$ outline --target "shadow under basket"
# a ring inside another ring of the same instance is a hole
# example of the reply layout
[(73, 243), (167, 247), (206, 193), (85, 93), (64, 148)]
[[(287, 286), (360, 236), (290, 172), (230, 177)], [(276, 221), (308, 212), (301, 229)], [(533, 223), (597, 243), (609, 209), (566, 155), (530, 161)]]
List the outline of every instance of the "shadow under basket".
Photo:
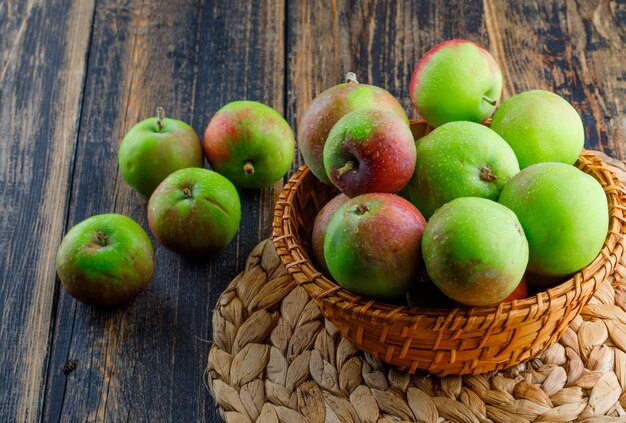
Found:
[[(421, 369), (440, 376), (451, 374), (476, 374), (507, 368), (535, 357), (559, 340), (568, 326), (612, 272), (621, 259), (625, 245), (624, 189), (618, 178), (592, 153), (583, 150), (575, 166), (596, 178), (604, 188), (609, 206), (609, 231), (601, 252), (592, 263), (560, 284), (528, 298), (491, 306), (447, 309), (430, 309), (391, 305), (350, 293), (318, 271), (311, 260), (310, 240), (312, 227), (317, 213), (337, 192), (334, 188), (319, 182), (306, 165), (302, 166), (285, 186), (276, 204), (273, 222), (273, 242), (281, 260), (296, 282), (305, 288), (319, 306), (324, 316), (335, 325), (339, 332), (357, 347), (390, 364), (410, 373)], [(413, 132), (417, 139), (428, 130), (423, 123), (413, 123)]]

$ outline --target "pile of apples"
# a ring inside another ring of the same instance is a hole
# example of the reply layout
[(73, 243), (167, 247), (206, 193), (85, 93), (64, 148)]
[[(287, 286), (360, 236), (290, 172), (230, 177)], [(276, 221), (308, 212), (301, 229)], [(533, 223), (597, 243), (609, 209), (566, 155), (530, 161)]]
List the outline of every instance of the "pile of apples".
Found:
[[(231, 241), (238, 230), (241, 218), (240, 198), (235, 185), (244, 189), (268, 187), (285, 175), (293, 161), (295, 146), (293, 131), (283, 117), (269, 106), (253, 101), (235, 101), (224, 106), (213, 116), (205, 131), (203, 144), (191, 126), (181, 121), (165, 117), (163, 109), (157, 108), (157, 116), (138, 123), (126, 134), (120, 145), (118, 156), (120, 173), (130, 186), (148, 199), (147, 215), (150, 228), (155, 238), (167, 248), (184, 255), (205, 255), (222, 249)], [(150, 239), (141, 226), (128, 217), (118, 214), (101, 214), (90, 217), (74, 226), (63, 239), (56, 256), (56, 268), (62, 284), (71, 295), (88, 304), (107, 306), (120, 304), (136, 298), (148, 285), (154, 271), (154, 254)], [(203, 168), (205, 154), (213, 170)]]
[[(381, 88), (358, 83), (351, 73), (346, 83), (332, 87), (315, 98), (300, 122), (298, 137), (299, 148), (312, 173), (322, 182), (334, 185), (342, 192), (318, 212), (312, 232), (312, 251), (318, 265), (345, 289), (360, 295), (391, 302), (421, 295), (420, 275), (425, 270), (433, 284), (449, 298), (464, 305), (483, 306), (526, 296), (526, 284), (550, 284), (585, 267), (599, 254), (608, 232), (608, 206), (604, 190), (597, 180), (573, 166), (584, 146), (584, 128), (579, 114), (565, 99), (551, 92), (536, 90), (519, 93), (497, 106), (502, 92), (502, 75), (497, 63), (484, 48), (465, 40), (449, 40), (433, 48), (418, 62), (410, 82), (410, 97), (420, 116), (434, 129), (415, 142), (405, 111), (393, 96)], [(485, 123), (493, 115), (490, 126)]]

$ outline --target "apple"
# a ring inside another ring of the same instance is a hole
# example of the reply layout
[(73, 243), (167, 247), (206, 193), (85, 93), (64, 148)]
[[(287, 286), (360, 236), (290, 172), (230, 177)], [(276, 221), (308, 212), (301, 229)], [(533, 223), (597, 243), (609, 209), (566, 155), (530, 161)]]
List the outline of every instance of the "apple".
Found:
[(150, 198), (148, 205), (148, 221), (153, 234), (162, 245), (176, 252), (187, 255), (203, 255), (223, 249), (232, 239), (238, 230), (241, 218), (241, 208), (239, 196), (233, 184), (223, 176), (209, 169), (190, 168), (177, 171), (168, 176), (157, 188)]
[(489, 305), (501, 302), (515, 290), (523, 276), (528, 262), (529, 248), (521, 225), (513, 212), (497, 202), (479, 197), (462, 197), (450, 201), (437, 210), (430, 219), (423, 236), (422, 251), (426, 269), (434, 284), (446, 295), (456, 301), (466, 305), (479, 306)]
[(590, 263), (599, 254), (607, 235), (609, 218), (607, 201), (603, 188), (595, 178), (572, 166), (561, 163), (552, 162), (533, 165), (523, 170), (517, 175), (503, 188), (499, 202), (514, 211), (521, 223), (528, 239), (530, 250), (528, 269), (532, 272), (547, 276), (563, 276), (576, 272)]
[(327, 273), (328, 269), (324, 257), (324, 239), (327, 227), (335, 213), (342, 205), (350, 199), (350, 198), (343, 194), (339, 194), (329, 201), (318, 213), (315, 219), (312, 231), (311, 242), (313, 256), (317, 265), (323, 272)]
[(262, 188), (270, 186), (285, 175), (293, 162), (295, 147), (293, 132), (290, 126), (280, 114), (267, 105), (253, 101), (235, 101), (224, 106), (213, 116), (206, 129), (204, 136), (204, 149), (212, 169), (225, 176), (236, 185), (242, 188)]
[(415, 166), (415, 142), (409, 128), (400, 118), (389, 112), (373, 109), (362, 109), (350, 113), (341, 118), (331, 130), (324, 147), (324, 164), (328, 175), (333, 184), (349, 197), (354, 197), (365, 193), (378, 192), (398, 193), (403, 189), (412, 176)]
[(87, 218), (73, 227), (66, 235), (62, 241), (56, 257), (56, 269), (62, 284), (69, 294), (84, 303), (100, 306), (111, 306), (127, 302), (138, 296), (150, 282), (154, 266), (154, 255), (152, 245), (148, 236), (138, 224), (128, 217), (117, 214), (101, 214)]
[(142, 121), (133, 126), (123, 139), (119, 147), (118, 158), (121, 175), (130, 186), (145, 197), (149, 197), (162, 180), (171, 173), (177, 170), (190, 167), (204, 167), (204, 160), (201, 143), (195, 131), (188, 125), (181, 121), (165, 117), (162, 108), (157, 108), (158, 117), (150, 118)]
[(472, 122), (463, 121), (446, 123), (417, 141), (415, 171), (408, 185), (409, 194), (413, 203), (427, 219), (440, 207), (455, 198), (472, 196), (485, 198), (497, 201), (503, 186), (520, 170), (513, 150), (498, 134), (483, 125)]
[(439, 44), (427, 52), (419, 61), (412, 76), (409, 87), (410, 97), (420, 116), (432, 126), (437, 127), (451, 121), (467, 121), (480, 122), (492, 115), (500, 98), (502, 89), (502, 75), (498, 65), (494, 59), (485, 49), (474, 43), (466, 40), (454, 39)]
[(518, 285), (510, 295), (503, 300), (503, 302), (511, 302), (514, 300), (519, 300), (524, 299), (528, 297), (528, 284), (527, 280), (524, 276)]
[(318, 95), (312, 102), (299, 121), (298, 136), (298, 145), (305, 162), (309, 167), (314, 175), (321, 181), (327, 184), (331, 184), (325, 170), (323, 154), (325, 143), (332, 128), (344, 115), (357, 110), (367, 108), (384, 110), (394, 114), (408, 126), (409, 122), (405, 110), (395, 97), (385, 90), (375, 86), (358, 83), (353, 73), (347, 73), (347, 82), (330, 88)]
[(417, 281), (420, 264), (420, 245), (426, 222), (420, 213), (411, 203), (396, 195), (387, 193), (370, 193), (350, 199), (339, 208), (329, 223), (324, 240), (324, 256), (330, 273), (337, 283), (347, 290), (357, 294), (388, 301), (404, 296)]
[(490, 127), (506, 140), (514, 150), (522, 169), (537, 163), (548, 162), (560, 162), (572, 165), (576, 162), (584, 145), (584, 130), (581, 118), (574, 108), (565, 99), (554, 93), (541, 90), (534, 90), (521, 93), (504, 101), (494, 114)]

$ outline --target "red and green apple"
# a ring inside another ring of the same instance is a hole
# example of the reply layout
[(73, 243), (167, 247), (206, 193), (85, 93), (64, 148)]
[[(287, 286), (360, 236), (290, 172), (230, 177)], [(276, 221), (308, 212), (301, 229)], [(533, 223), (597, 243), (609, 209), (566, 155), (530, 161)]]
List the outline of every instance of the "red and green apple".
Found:
[(61, 243), (56, 258), (56, 269), (62, 284), (70, 295), (85, 303), (100, 306), (110, 306), (125, 303), (137, 297), (149, 283), (154, 270), (154, 255), (152, 245), (146, 232), (134, 221), (128, 217), (117, 214), (101, 214), (87, 218), (70, 229)]
[(479, 306), (489, 305), (501, 302), (511, 294), (519, 284), (524, 274), (528, 261), (529, 247), (521, 225), (514, 212), (494, 201), (479, 197), (461, 197), (448, 202), (436, 211), (430, 219), (424, 233), (422, 244), (422, 251), (426, 269), (434, 284), (446, 295), (456, 301), (466, 305)]
[(267, 105), (253, 101), (234, 101), (221, 108), (213, 117), (209, 123), (204, 134), (204, 149), (212, 169), (225, 176), (233, 183), (242, 188), (262, 188), (270, 186), (285, 175), (293, 162), (295, 147), (295, 142), (292, 129), (279, 113)]
[(202, 255), (222, 250), (232, 239), (238, 230), (241, 218), (241, 207), (238, 192), (232, 183), (222, 175), (207, 169), (189, 168), (174, 172), (159, 185), (152, 195), (148, 204), (148, 221), (153, 234), (162, 245), (176, 252), (187, 255)]
[(327, 174), (334, 185), (347, 196), (352, 197), (367, 193), (378, 192), (398, 193), (403, 189), (412, 176), (415, 166), (415, 142), (408, 126), (393, 113), (374, 109), (362, 109), (350, 113), (341, 118), (331, 130), (324, 147), (324, 163)]
[(204, 158), (201, 143), (195, 131), (187, 124), (179, 120), (163, 117), (161, 108), (158, 117), (146, 119), (133, 126), (125, 136), (120, 145), (118, 155), (120, 172), (125, 181), (134, 189), (144, 196), (149, 197), (157, 186), (170, 174), (177, 170), (190, 167), (196, 167), (200, 168), (204, 166)]
[(420, 213), (411, 203), (396, 195), (387, 193), (370, 193), (353, 198), (341, 206), (329, 223), (324, 240), (324, 256), (331, 275), (339, 285), (354, 293), (382, 300), (394, 300), (404, 296), (417, 281), (420, 264), (420, 246), (426, 222)]

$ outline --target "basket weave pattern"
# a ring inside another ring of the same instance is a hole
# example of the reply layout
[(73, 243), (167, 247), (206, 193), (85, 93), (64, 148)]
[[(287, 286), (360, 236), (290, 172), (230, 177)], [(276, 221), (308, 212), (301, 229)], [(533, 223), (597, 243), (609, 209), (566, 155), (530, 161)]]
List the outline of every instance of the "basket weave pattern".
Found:
[(495, 306), (447, 309), (423, 309), (393, 306), (355, 295), (343, 289), (316, 269), (310, 259), (310, 235), (316, 214), (336, 193), (335, 189), (319, 182), (306, 166), (301, 167), (284, 188), (276, 205), (273, 223), (273, 241), (279, 257), (292, 276), (316, 301), (325, 317), (335, 325), (341, 334), (357, 346), (377, 358), (412, 373), (418, 370), (425, 370), (441, 376), (451, 374), (477, 374), (509, 367), (535, 357), (556, 342), (603, 282), (612, 274), (624, 251), (625, 238), (624, 189), (620, 181), (606, 165), (590, 152), (584, 150), (575, 166), (597, 179), (603, 185), (609, 205), (609, 232), (601, 253), (592, 263), (566, 281), (532, 297)]

